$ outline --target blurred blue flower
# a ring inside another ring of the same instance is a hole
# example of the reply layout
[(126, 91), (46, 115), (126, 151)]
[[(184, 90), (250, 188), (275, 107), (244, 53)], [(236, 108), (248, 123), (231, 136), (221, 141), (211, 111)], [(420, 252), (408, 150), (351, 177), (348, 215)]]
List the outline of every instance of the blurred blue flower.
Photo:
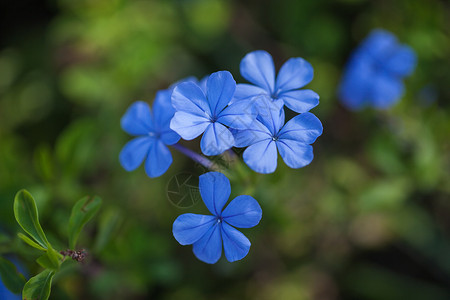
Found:
[(252, 104), (248, 101), (242, 101), (229, 105), (230, 101), (234, 95), (236, 84), (231, 74), (227, 71), (220, 71), (213, 74), (208, 78), (206, 88), (206, 96), (200, 86), (193, 82), (183, 82), (177, 85), (174, 90), (172, 96), (172, 103), (176, 110), (175, 114), (170, 123), (170, 128), (179, 134), (184, 140), (191, 140), (204, 133), (201, 140), (201, 150), (206, 155), (218, 155), (231, 148), (234, 144), (234, 138), (228, 128), (245, 129), (254, 121), (256, 114)]
[(233, 199), (223, 211), (222, 210), (230, 195), (231, 191), (230, 183), (226, 176), (218, 172), (210, 172), (200, 176), (199, 181), (199, 185), (200, 193), (204, 202), (208, 209), (213, 215), (202, 215), (189, 213), (181, 215), (174, 221), (173, 228), (173, 234), (176, 240), (182, 245), (188, 245), (193, 244), (193, 251), (197, 258), (207, 263), (213, 264), (217, 262), (222, 254), (222, 243), (224, 249), (225, 255), (228, 261), (233, 262), (242, 259), (248, 254), (251, 244), (247, 237), (233, 227), (250, 228), (256, 226), (262, 218), (262, 212), (261, 208), (256, 200), (250, 196), (245, 195), (241, 195)]
[(172, 92), (170, 89), (158, 91), (153, 104), (153, 113), (147, 103), (140, 101), (135, 102), (129, 108), (121, 120), (121, 125), (124, 131), (132, 135), (137, 137), (126, 144), (119, 155), (120, 163), (127, 171), (131, 171), (135, 169), (145, 160), (145, 170), (149, 177), (158, 177), (166, 172), (172, 162), (172, 155), (166, 145), (172, 145), (178, 142), (181, 137), (169, 128), (170, 121), (173, 116), (175, 111), (171, 104), (170, 96)]
[(338, 93), (342, 103), (351, 110), (359, 110), (366, 106), (382, 109), (388, 108), (395, 104), (401, 97), (404, 92), (403, 78), (411, 74), (415, 68), (417, 58), (413, 49), (405, 45), (399, 44), (396, 37), (388, 31), (377, 29), (370, 34), (352, 54), (348, 63), (341, 81)]
[(21, 295), (18, 295), (13, 293), (6, 288), (1, 280), (0, 281), (0, 299), (3, 300), (20, 300), (22, 299)]
[(247, 100), (251, 99), (256, 100), (263, 98), (270, 99), (274, 101), (279, 100), (283, 102), (288, 108), (298, 113), (307, 112), (319, 104), (319, 95), (311, 90), (298, 90), (313, 80), (313, 69), (310, 63), (301, 58), (291, 58), (282, 66), (276, 78), (275, 77), (275, 67), (271, 55), (265, 51), (259, 50), (247, 54), (242, 60), (240, 64), (240, 71), (242, 76), (255, 85), (245, 84), (238, 84), (236, 89), (235, 100)]
[(244, 130), (233, 130), (237, 147), (248, 147), (243, 154), (243, 158), (246, 164), (252, 169), (257, 172), (265, 174), (275, 172), (277, 165), (277, 149), (286, 164), (292, 168), (300, 168), (309, 164), (313, 159), (313, 149), (311, 145), (322, 133), (323, 129), (322, 125), (319, 119), (311, 113), (303, 113), (293, 118), (284, 125), (285, 119), (284, 110), (274, 107), (274, 102), (265, 101), (267, 114), (258, 116), (250, 129)]

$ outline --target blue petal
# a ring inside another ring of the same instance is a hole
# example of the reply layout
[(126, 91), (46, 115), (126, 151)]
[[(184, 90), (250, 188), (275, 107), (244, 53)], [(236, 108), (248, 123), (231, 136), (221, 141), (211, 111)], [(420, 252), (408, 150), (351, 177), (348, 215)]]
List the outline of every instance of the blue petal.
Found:
[(283, 101), (279, 100), (277, 101), (265, 100), (263, 101), (259, 101), (255, 103), (255, 108), (258, 114), (257, 119), (259, 121), (268, 128), (272, 135), (276, 135), (283, 126), (285, 119), (285, 115), (283, 107)]
[(175, 114), (170, 123), (170, 128), (178, 134), (185, 140), (191, 140), (197, 137), (203, 133), (207, 127), (211, 124), (209, 120), (204, 117), (199, 116), (184, 112), (178, 110)]
[(267, 174), (272, 173), (276, 170), (277, 164), (277, 149), (274, 141), (268, 139), (256, 143), (250, 146), (245, 150), (243, 154), (243, 158), (246, 164), (253, 170), (259, 173)]
[(207, 83), (207, 98), (212, 115), (216, 116), (226, 107), (233, 97), (236, 87), (236, 83), (232, 76), (230, 72), (226, 71), (220, 71), (214, 73), (209, 76)]
[(247, 195), (241, 195), (233, 199), (223, 211), (222, 216), (224, 221), (233, 226), (240, 228), (250, 228), (256, 226), (260, 221), (262, 217), (262, 210), (260, 206), (256, 200), (252, 197)]
[(275, 77), (275, 69), (273, 61), (271, 55), (265, 51), (259, 50), (247, 54), (241, 61), (240, 66), (240, 70), (241, 74), (244, 78), (260, 87), (264, 88), (270, 95), (274, 91)]
[(323, 128), (321, 123), (319, 119), (313, 114), (308, 112), (298, 115), (290, 120), (286, 124), (279, 133), (279, 140), (289, 139), (290, 140), (295, 140), (303, 143), (310, 144), (314, 142), (323, 132)]
[(198, 85), (192, 82), (182, 82), (175, 87), (172, 94), (171, 98), (173, 107), (179, 112), (181, 111), (202, 117), (206, 118), (210, 118), (212, 115), (205, 95), (201, 89)]
[(172, 90), (161, 90), (156, 93), (156, 96), (153, 105), (153, 109), (154, 119), (156, 130), (161, 136), (161, 140), (167, 145), (171, 145), (177, 143), (181, 137), (177, 133), (170, 129), (170, 122), (174, 115), (175, 111), (173, 107), (171, 102), (171, 98)]
[(404, 88), (402, 81), (389, 75), (385, 73), (379, 73), (373, 80), (372, 91), (371, 95), (372, 101), (372, 105), (377, 108), (384, 109), (389, 108), (399, 100), (403, 94)]
[(387, 60), (384, 65), (390, 71), (399, 76), (407, 76), (411, 74), (414, 70), (417, 62), (417, 58), (415, 52), (411, 47), (405, 46), (399, 46), (394, 53)]
[(146, 135), (150, 132), (152, 132), (155, 130), (150, 109), (149, 105), (145, 102), (141, 101), (137, 101), (132, 104), (121, 119), (121, 126), (124, 131), (131, 135)]
[(158, 129), (162, 130), (165, 128), (169, 128), (169, 123), (175, 112), (175, 110), (172, 105), (171, 100), (172, 90), (159, 90), (156, 94), (155, 99), (153, 103), (153, 113), (155, 126)]
[(208, 209), (213, 215), (220, 216), (223, 207), (228, 200), (230, 195), (231, 191), (230, 183), (227, 177), (223, 174), (219, 172), (209, 172), (204, 174), (199, 177), (199, 185), (200, 193), (204, 202)]
[(229, 262), (233, 262), (239, 260), (243, 258), (248, 254), (251, 244), (247, 237), (239, 231), (224, 222), (222, 225), (222, 234), (225, 256)]
[(202, 90), (205, 94), (206, 96), (207, 87), (207, 83), (209, 76), (204, 76), (203, 78), (198, 81), (198, 85)]
[(210, 123), (206, 129), (201, 140), (200, 146), (203, 153), (208, 156), (216, 155), (220, 154), (234, 146), (234, 138), (230, 130), (223, 125), (217, 122), (214, 123)]
[(292, 168), (300, 168), (305, 166), (309, 164), (313, 159), (313, 149), (311, 145), (308, 145), (298, 141), (290, 140), (281, 140), (277, 141), (277, 146), (281, 156), (286, 164), (287, 165)]
[(218, 222), (214, 224), (217, 224), (212, 227), (206, 232), (202, 238), (193, 244), (193, 251), (196, 257), (200, 260), (207, 263), (212, 264), (217, 262), (221, 256), (222, 252), (222, 246), (221, 227)]
[(207, 231), (216, 224), (216, 217), (209, 215), (203, 215), (188, 213), (179, 216), (173, 223), (173, 234), (175, 239), (182, 245), (188, 245), (197, 242), (200, 238), (204, 236)]
[(160, 138), (163, 143), (167, 145), (172, 145), (177, 143), (180, 139), (180, 135), (177, 134), (177, 133), (170, 129), (167, 130), (162, 132)]
[(246, 147), (250, 145), (254, 144), (263, 140), (271, 139), (272, 134), (267, 127), (263, 125), (259, 120), (255, 120), (250, 127), (251, 129), (242, 130), (238, 130), (230, 129), (234, 137), (235, 142), (234, 147)]
[(250, 126), (254, 121), (257, 115), (256, 111), (254, 107), (254, 103), (251, 101), (241, 100), (230, 105), (221, 112), (218, 117), (217, 122), (225, 125), (231, 128), (240, 129), (246, 129), (250, 128)]
[(310, 63), (305, 60), (301, 58), (291, 58), (282, 66), (278, 74), (276, 81), (276, 92), (278, 93), (291, 90), (300, 88), (312, 81), (314, 72), (313, 68)]
[(373, 59), (377, 61), (382, 62), (388, 58), (398, 45), (397, 38), (392, 33), (382, 29), (374, 29), (369, 35), (362, 43), (360, 47), (356, 51), (364, 52), (370, 55)]
[(295, 90), (291, 91), (285, 92), (279, 95), (279, 99), (282, 99), (285, 105), (290, 109), (298, 113), (302, 113), (306, 112), (310, 110), (319, 104), (319, 95), (311, 90)]
[(350, 60), (340, 84), (339, 89), (339, 97), (342, 103), (348, 108), (354, 110), (359, 110), (367, 104), (370, 96), (370, 88), (375, 74), (371, 59), (366, 55), (354, 54)]
[(232, 103), (237, 100), (249, 100), (263, 96), (265, 97), (270, 96), (266, 90), (257, 86), (252, 85), (248, 84), (237, 84), (236, 89)]
[(196, 84), (200, 87), (204, 94), (206, 94), (206, 83), (209, 76), (206, 76), (199, 80), (194, 76), (191, 76), (184, 78), (174, 83), (170, 86), (171, 91), (172, 90), (179, 84), (185, 82), (192, 82)]
[(122, 166), (125, 170), (130, 171), (135, 170), (144, 160), (147, 155), (151, 146), (156, 140), (150, 137), (139, 137), (130, 141), (124, 146), (119, 155), (119, 159)]
[(145, 169), (148, 176), (152, 178), (160, 176), (165, 173), (173, 161), (172, 156), (168, 147), (164, 145), (164, 143), (158, 140), (151, 145), (145, 164)]

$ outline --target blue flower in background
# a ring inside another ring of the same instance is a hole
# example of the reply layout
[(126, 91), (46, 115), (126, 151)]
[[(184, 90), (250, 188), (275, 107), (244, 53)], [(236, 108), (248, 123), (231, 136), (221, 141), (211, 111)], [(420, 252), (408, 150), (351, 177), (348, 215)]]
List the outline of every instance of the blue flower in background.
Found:
[(174, 221), (173, 228), (173, 234), (176, 240), (182, 245), (188, 245), (193, 244), (193, 251), (197, 258), (207, 263), (213, 264), (217, 262), (222, 254), (222, 244), (227, 260), (231, 262), (239, 260), (243, 258), (248, 254), (251, 244), (249, 240), (239, 231), (234, 228), (250, 228), (256, 226), (262, 218), (262, 212), (261, 208), (256, 200), (250, 196), (244, 195), (239, 196), (233, 199), (223, 211), (222, 210), (229, 198), (231, 191), (230, 183), (226, 176), (218, 172), (210, 172), (200, 176), (199, 181), (199, 185), (200, 193), (204, 202), (208, 209), (213, 215), (202, 215), (189, 213), (181, 215)]
[(20, 300), (22, 299), (21, 295), (17, 295), (8, 290), (4, 285), (3, 282), (0, 281), (0, 299), (3, 300)]
[(123, 148), (119, 156), (121, 165), (128, 171), (135, 170), (145, 159), (145, 170), (149, 177), (158, 177), (166, 172), (172, 162), (172, 156), (167, 146), (179, 142), (180, 136), (169, 128), (170, 121), (173, 116), (175, 111), (171, 104), (171, 90), (163, 90), (157, 92), (152, 111), (147, 103), (140, 101), (133, 103), (122, 118), (121, 123), (123, 130), (129, 134), (137, 137), (126, 144)]
[(381, 109), (390, 107), (400, 99), (404, 92), (403, 78), (411, 74), (415, 68), (417, 59), (413, 49), (405, 45), (399, 44), (396, 37), (391, 33), (387, 31), (378, 29), (373, 31), (352, 54), (348, 63), (341, 81), (338, 93), (342, 103), (351, 110), (358, 110), (366, 106), (370, 106)]
[(206, 82), (206, 95), (198, 84), (191, 82), (182, 82), (175, 87), (172, 96), (172, 103), (176, 110), (175, 114), (170, 123), (170, 128), (179, 134), (184, 140), (191, 140), (204, 133), (201, 140), (201, 150), (206, 155), (218, 155), (231, 148), (234, 144), (234, 138), (228, 128), (243, 129), (248, 128), (254, 120), (256, 116), (253, 106), (249, 101), (241, 101), (229, 105), (235, 91), (236, 84), (231, 74), (227, 71), (219, 71), (211, 75)]
[(233, 130), (236, 142), (236, 147), (248, 147), (243, 154), (243, 158), (246, 164), (252, 169), (257, 172), (265, 174), (275, 172), (277, 165), (278, 151), (286, 164), (292, 168), (300, 168), (309, 164), (313, 159), (313, 149), (311, 145), (322, 133), (323, 129), (322, 125), (319, 119), (311, 113), (307, 112), (296, 116), (284, 124), (285, 120), (284, 109), (273, 108), (274, 103), (266, 101), (268, 115), (259, 115), (250, 129), (244, 130)]
[(238, 84), (236, 89), (235, 100), (251, 99), (256, 100), (260, 98), (270, 99), (274, 101), (280, 100), (290, 109), (298, 113), (306, 112), (318, 105), (320, 96), (311, 90), (298, 90), (313, 80), (313, 68), (307, 61), (301, 58), (291, 58), (282, 66), (276, 78), (275, 75), (275, 67), (271, 55), (265, 51), (259, 50), (247, 54), (242, 60), (240, 64), (240, 71), (242, 76), (255, 85), (245, 84)]

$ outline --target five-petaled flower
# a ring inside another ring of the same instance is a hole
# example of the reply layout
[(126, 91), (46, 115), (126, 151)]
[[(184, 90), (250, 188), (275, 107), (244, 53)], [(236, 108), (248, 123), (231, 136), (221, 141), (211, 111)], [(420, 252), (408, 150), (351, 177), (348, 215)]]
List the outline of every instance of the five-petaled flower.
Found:
[(158, 91), (155, 98), (152, 112), (148, 104), (142, 101), (138, 101), (132, 104), (124, 115), (121, 120), (121, 125), (124, 131), (131, 135), (136, 136), (133, 140), (129, 141), (123, 148), (119, 156), (121, 165), (128, 171), (135, 170), (146, 158), (145, 169), (149, 177), (157, 177), (165, 173), (173, 161), (171, 153), (166, 145), (172, 145), (178, 142), (181, 137), (176, 133), (170, 129), (169, 125), (175, 111), (171, 104), (170, 97), (172, 92), (170, 89)]
[(251, 244), (247, 237), (235, 228), (250, 228), (256, 226), (262, 218), (262, 212), (261, 208), (256, 200), (250, 196), (242, 195), (235, 198), (223, 209), (230, 195), (231, 191), (230, 182), (222, 173), (216, 172), (210, 172), (200, 176), (199, 181), (199, 185), (200, 193), (204, 202), (208, 209), (213, 215), (202, 215), (189, 213), (181, 215), (174, 221), (173, 228), (173, 234), (176, 240), (182, 245), (188, 245), (193, 244), (193, 251), (197, 258), (207, 263), (213, 264), (217, 262), (222, 254), (222, 244), (227, 260), (231, 262), (239, 260), (243, 258), (248, 254)]
[(251, 128), (246, 130), (233, 130), (236, 142), (236, 147), (248, 147), (243, 154), (243, 159), (250, 168), (257, 172), (265, 174), (275, 172), (277, 165), (277, 149), (286, 164), (292, 168), (300, 168), (309, 164), (313, 159), (313, 149), (311, 145), (322, 133), (323, 129), (321, 122), (316, 116), (309, 112), (298, 115), (290, 120), (285, 124), (285, 116), (283, 108), (279, 110), (272, 107), (277, 103), (266, 101), (260, 102), (266, 105), (266, 110), (267, 114), (258, 116)]
[(247, 54), (242, 60), (240, 64), (240, 71), (242, 76), (255, 85), (245, 84), (238, 84), (236, 89), (235, 100), (247, 100), (251, 99), (259, 102), (259, 98), (265, 98), (274, 101), (280, 100), (290, 109), (298, 113), (305, 113), (319, 104), (319, 95), (311, 90), (305, 89), (299, 90), (313, 80), (313, 68), (307, 61), (302, 58), (291, 58), (282, 66), (276, 78), (275, 75), (275, 67), (271, 56), (267, 51), (258, 50)]
[(378, 29), (373, 31), (352, 54), (341, 81), (338, 93), (342, 103), (351, 110), (359, 110), (366, 106), (382, 109), (390, 107), (400, 99), (404, 91), (402, 79), (412, 73), (416, 64), (416, 56), (413, 50), (408, 46), (399, 44), (396, 37), (391, 33), (387, 31)]
[(220, 71), (210, 75), (207, 81), (206, 88), (206, 95), (200, 87), (194, 82), (183, 82), (177, 85), (174, 90), (172, 96), (172, 104), (176, 110), (175, 114), (170, 123), (170, 128), (179, 134), (184, 140), (191, 140), (204, 133), (201, 140), (201, 150), (207, 156), (220, 154), (234, 146), (234, 138), (229, 129), (229, 128), (242, 129), (248, 128), (257, 116), (252, 104), (248, 101), (241, 101), (228, 105), (233, 97), (236, 87), (236, 83), (231, 74), (227, 71)]

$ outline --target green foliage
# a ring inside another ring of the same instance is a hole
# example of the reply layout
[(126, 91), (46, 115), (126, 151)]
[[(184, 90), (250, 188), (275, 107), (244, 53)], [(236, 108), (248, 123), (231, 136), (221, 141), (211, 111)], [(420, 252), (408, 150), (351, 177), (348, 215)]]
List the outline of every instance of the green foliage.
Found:
[[(18, 237), (31, 246), (43, 252), (43, 254), (35, 261), (45, 270), (33, 277), (23, 287), (24, 277), (17, 273), (15, 266), (8, 261), (2, 258), (0, 260), (0, 273), (4, 282), (8, 289), (17, 293), (23, 288), (23, 299), (34, 299), (43, 300), (48, 299), (51, 289), (51, 285), (53, 277), (60, 269), (65, 257), (55, 249), (49, 242), (39, 222), (38, 211), (35, 200), (29, 192), (25, 190), (20, 190), (16, 195), (14, 202), (14, 213), (16, 220), (25, 232), (26, 231), (32, 238), (18, 232)], [(69, 221), (69, 230), (68, 237), (70, 248), (75, 249), (77, 239), (84, 226), (97, 212), (101, 205), (101, 199), (98, 197), (84, 197), (74, 205)], [(73, 249), (69, 253), (77, 253)]]
[(19, 294), (24, 286), (25, 282), (25, 278), (17, 269), (15, 265), (6, 259), (0, 256), (0, 274), (1, 280), (6, 287), (15, 294)]
[(47, 269), (37, 275), (33, 277), (26, 283), (24, 287), (22, 296), (23, 300), (46, 300), (50, 297), (51, 286), (53, 277), (55, 274), (54, 270)]
[(69, 247), (75, 250), (78, 237), (85, 224), (96, 214), (100, 207), (102, 202), (99, 197), (95, 197), (91, 198), (89, 197), (85, 197), (79, 200), (74, 206), (69, 220)]
[(43, 231), (39, 222), (38, 215), (38, 211), (36, 206), (36, 202), (29, 192), (25, 190), (21, 190), (15, 195), (14, 206), (14, 213), (16, 220), (25, 232), (26, 232), (42, 247), (46, 249), (51, 248), (51, 247)]
[(21, 233), (18, 233), (18, 237), (24, 241), (24, 242), (33, 247), (39, 250), (46, 251), (47, 249), (41, 246), (37, 243), (35, 242), (27, 236)]
[(60, 267), (63, 260), (63, 256), (55, 250), (50, 248), (46, 252), (46, 253), (39, 257), (36, 261), (36, 262), (44, 268), (52, 269), (53, 270), (58, 271)]

